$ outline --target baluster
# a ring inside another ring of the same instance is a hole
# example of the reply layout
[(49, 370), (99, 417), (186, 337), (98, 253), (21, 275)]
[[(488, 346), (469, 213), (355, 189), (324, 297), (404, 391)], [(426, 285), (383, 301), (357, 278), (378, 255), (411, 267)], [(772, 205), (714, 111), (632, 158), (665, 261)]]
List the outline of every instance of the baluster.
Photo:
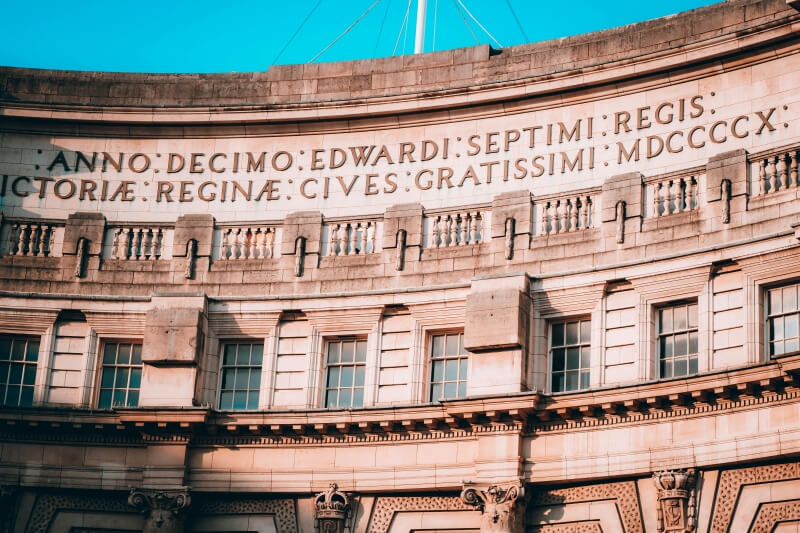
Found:
[(113, 237), (112, 242), (111, 257), (116, 259), (120, 259), (120, 252), (121, 244), (120, 240), (121, 236), (121, 229), (117, 229), (113, 230)]
[(347, 246), (347, 233), (345, 224), (339, 224), (338, 226), (337, 233), (338, 247), (336, 255), (345, 255)]
[(239, 228), (237, 232), (236, 246), (237, 250), (237, 259), (246, 259), (248, 250), (246, 241), (247, 237), (248, 228)]
[(759, 186), (760, 194), (763, 195), (767, 193), (766, 167), (767, 163), (766, 159), (759, 161)]
[(30, 238), (31, 228), (30, 224), (24, 224), (21, 226), (20, 237), (20, 247), (19, 249), (22, 256), (27, 256), (30, 250)]
[(231, 250), (230, 259), (235, 260), (239, 258), (239, 243), (241, 228), (232, 228), (231, 237)]
[(548, 230), (549, 222), (548, 210), (549, 208), (549, 202), (545, 202), (542, 206), (541, 225), (541, 234), (546, 236), (549, 232)]
[(458, 223), (455, 215), (447, 215), (447, 224), (448, 244), (449, 248), (457, 245), (457, 235), (458, 229), (457, 227)]
[(377, 223), (373, 221), (373, 222), (368, 223), (367, 230), (367, 243), (369, 247), (369, 252), (374, 254), (375, 250), (376, 242), (375, 240), (376, 228)]
[(31, 224), (30, 241), (29, 245), (30, 249), (30, 254), (33, 256), (39, 256), (39, 240), (40, 236), (39, 233), (41, 226), (37, 223)]
[(253, 227), (253, 233), (251, 245), (251, 254), (253, 258), (259, 258), (263, 259), (265, 257), (263, 243), (264, 236), (266, 228)]
[(668, 201), (669, 209), (668, 214), (679, 212), (679, 195), (680, 187), (679, 180), (674, 179), (669, 182), (668, 197)]
[(354, 223), (348, 223), (344, 225), (347, 229), (349, 236), (349, 248), (346, 255), (354, 255), (358, 253), (357, 249), (358, 235), (357, 229)]
[(337, 256), (338, 240), (338, 234), (339, 224), (335, 224), (330, 227), (329, 244), (328, 256)]
[(660, 201), (660, 193), (661, 183), (656, 183), (652, 185), (653, 203), (653, 216), (657, 217), (661, 216)]
[(154, 236), (153, 253), (155, 259), (157, 260), (161, 258), (163, 251), (163, 241), (165, 232), (164, 229), (160, 227), (156, 229)]
[(448, 217), (445, 215), (441, 215), (438, 217), (439, 223), (439, 234), (440, 242), (439, 247), (446, 247), (447, 245), (448, 234), (447, 219)]
[(777, 160), (777, 172), (780, 178), (780, 182), (783, 189), (788, 189), (789, 185), (788, 172), (787, 174), (788, 167), (786, 163), (786, 154), (780, 154), (776, 156)]
[(264, 237), (264, 249), (265, 257), (272, 258), (274, 253), (273, 248), (275, 233), (273, 229), (267, 228), (266, 227)]
[(227, 260), (229, 256), (230, 252), (230, 235), (233, 229), (229, 228), (225, 230), (224, 229), (221, 246), (220, 255), (221, 260)]
[(18, 254), (19, 250), (19, 243), (20, 223), (14, 223), (11, 227), (9, 234), (9, 251), (10, 255), (14, 256)]
[(798, 168), (797, 151), (794, 150), (790, 152), (790, 182), (792, 187), (798, 186)]
[(578, 199), (574, 198), (570, 198), (568, 201), (569, 219), (569, 231), (576, 231), (578, 228)]
[(370, 223), (368, 222), (363, 222), (359, 224), (361, 234), (359, 254), (367, 254), (367, 229)]
[(474, 218), (473, 212), (467, 212), (463, 221), (464, 227), (464, 240), (465, 244), (475, 244), (475, 237), (472, 229), (472, 225)]
[(769, 188), (769, 192), (775, 192), (777, 188), (777, 180), (776, 163), (774, 157), (768, 157), (767, 160), (767, 176)]
[(52, 232), (52, 226), (48, 224), (49, 225), (43, 225), (41, 230), (39, 248), (41, 255), (48, 258), (50, 251), (49, 246), (50, 236)]
[(154, 255), (152, 248), (154, 239), (154, 233), (152, 228), (147, 228), (143, 230), (143, 255), (145, 259), (150, 260)]
[(567, 231), (567, 211), (566, 200), (563, 199), (558, 201), (557, 213), (558, 217), (558, 228), (557, 233), (561, 233)]
[(698, 192), (698, 182), (697, 177), (693, 176), (689, 178), (689, 195), (687, 209), (689, 210), (693, 210), (697, 209), (699, 205)]
[(575, 228), (577, 230), (581, 230), (586, 229), (585, 221), (584, 219), (587, 206), (585, 201), (583, 197), (577, 197), (575, 204), (576, 205)]
[(132, 236), (133, 228), (120, 228), (123, 233), (123, 242), (122, 255), (121, 259), (127, 260), (132, 255), (132, 251), (133, 235)]
[(142, 228), (136, 228), (136, 260), (141, 260), (144, 255), (144, 248), (145, 230)]
[(251, 259), (257, 258), (257, 234), (258, 228), (252, 227), (254, 228), (247, 228), (245, 235), (246, 258)]
[(472, 243), (480, 243), (480, 236), (478, 233), (478, 222), (479, 212), (471, 213), (470, 220), (470, 236), (471, 234), (470, 241)]

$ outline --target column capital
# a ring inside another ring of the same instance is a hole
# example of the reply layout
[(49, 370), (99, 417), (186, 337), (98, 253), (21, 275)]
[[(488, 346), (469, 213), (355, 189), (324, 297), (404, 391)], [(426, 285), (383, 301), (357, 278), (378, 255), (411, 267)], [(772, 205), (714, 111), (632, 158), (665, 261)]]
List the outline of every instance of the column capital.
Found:
[(466, 504), (477, 508), (482, 513), (481, 526), (481, 533), (522, 533), (524, 529), (524, 505), (521, 505), (525, 497), (524, 485), (519, 481), (491, 485), (484, 489), (472, 487), (466, 487), (462, 490), (461, 497)]
[(659, 533), (693, 533), (696, 529), (696, 493), (697, 473), (694, 468), (686, 469), (666, 470), (655, 472), (653, 478), (657, 491), (657, 529)]
[(172, 490), (145, 489), (131, 488), (128, 499), (128, 504), (135, 509), (145, 515), (143, 533), (182, 533), (184, 514), (191, 502), (188, 486)]

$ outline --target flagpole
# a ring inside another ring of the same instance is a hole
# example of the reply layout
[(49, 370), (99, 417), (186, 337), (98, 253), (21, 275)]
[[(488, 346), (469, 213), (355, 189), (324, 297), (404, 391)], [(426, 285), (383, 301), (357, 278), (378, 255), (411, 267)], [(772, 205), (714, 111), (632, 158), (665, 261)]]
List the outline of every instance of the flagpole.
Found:
[(424, 49), (425, 26), (426, 18), (426, 0), (418, 0), (416, 24), (415, 45), (414, 53), (417, 54), (423, 53)]

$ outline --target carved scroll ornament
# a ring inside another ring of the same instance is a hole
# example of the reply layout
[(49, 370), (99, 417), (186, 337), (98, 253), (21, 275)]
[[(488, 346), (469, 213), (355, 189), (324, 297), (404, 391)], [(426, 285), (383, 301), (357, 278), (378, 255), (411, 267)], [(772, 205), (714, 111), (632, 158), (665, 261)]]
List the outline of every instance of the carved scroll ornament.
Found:
[(524, 487), (520, 482), (503, 485), (492, 485), (483, 490), (470, 487), (463, 490), (461, 494), (462, 500), (468, 505), (478, 508), (482, 512), (481, 527), (481, 533), (524, 533), (524, 505), (521, 505), (524, 495)]

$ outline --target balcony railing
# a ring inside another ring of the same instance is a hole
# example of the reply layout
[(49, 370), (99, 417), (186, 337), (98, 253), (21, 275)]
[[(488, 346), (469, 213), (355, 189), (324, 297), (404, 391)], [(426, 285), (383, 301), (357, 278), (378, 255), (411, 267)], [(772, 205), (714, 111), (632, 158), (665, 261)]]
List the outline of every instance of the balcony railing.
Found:
[(594, 223), (595, 196), (587, 194), (577, 195), (557, 198), (541, 201), (540, 235), (552, 235), (578, 231), (592, 228)]
[(110, 258), (121, 260), (155, 260), (171, 258), (171, 246), (174, 229), (168, 226), (144, 224), (142, 225), (109, 225), (106, 231), (112, 234), (110, 250), (103, 254)]
[(798, 149), (792, 149), (767, 156), (753, 158), (751, 162), (754, 166), (753, 175), (757, 176), (757, 187), (758, 195), (762, 195), (788, 189), (793, 188), (798, 186)]
[(8, 255), (15, 256), (46, 257), (61, 255), (55, 251), (63, 235), (63, 222), (41, 221), (26, 221), (6, 220), (4, 225), (8, 227), (7, 242), (5, 250)]
[(428, 248), (444, 248), (478, 244), (486, 241), (486, 229), (489, 219), (489, 212), (485, 210), (462, 210), (458, 211), (431, 215), (426, 217), (430, 224), (428, 232)]
[(277, 228), (272, 226), (239, 226), (237, 227), (224, 227), (220, 229), (221, 235), (218, 256), (219, 260), (262, 259), (272, 258), (276, 256)]
[(652, 211), (650, 216), (657, 217), (697, 210), (699, 206), (699, 192), (702, 175), (689, 175), (672, 178), (648, 184), (650, 190)]
[(327, 256), (359, 255), (375, 253), (378, 249), (377, 238), (380, 222), (375, 220), (362, 220), (358, 221), (351, 221), (331, 222), (325, 224), (325, 232), (327, 236)]

